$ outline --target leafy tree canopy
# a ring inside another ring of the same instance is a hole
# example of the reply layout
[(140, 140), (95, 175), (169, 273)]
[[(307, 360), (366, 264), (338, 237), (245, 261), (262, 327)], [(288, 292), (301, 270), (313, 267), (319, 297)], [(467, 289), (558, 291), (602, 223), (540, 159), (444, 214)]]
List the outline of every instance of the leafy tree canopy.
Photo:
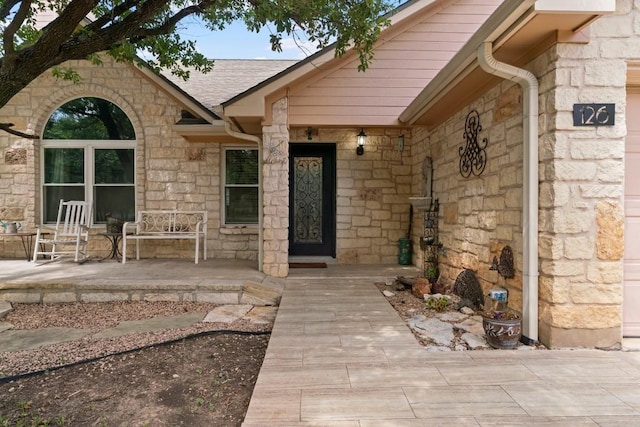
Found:
[[(194, 41), (183, 39), (176, 31), (182, 20), (190, 16), (198, 17), (212, 31), (220, 30), (233, 21), (242, 20), (250, 31), (257, 31), (266, 26), (272, 29), (271, 44), (274, 50), (281, 51), (281, 39), (299, 30), (304, 31), (309, 39), (320, 49), (335, 41), (336, 54), (340, 56), (353, 46), (360, 58), (360, 69), (365, 70), (372, 57), (372, 47), (381, 30), (387, 23), (385, 15), (398, 0), (0, 0), (0, 100), (0, 108), (28, 84), (44, 72), (52, 70), (56, 77), (71, 80), (80, 79), (73, 69), (58, 66), (69, 60), (87, 59), (100, 63), (97, 53), (105, 52), (119, 61), (139, 61), (136, 53), (144, 50), (147, 64), (156, 70), (166, 69), (184, 78), (188, 77), (187, 66), (206, 73), (214, 64), (197, 51)], [(37, 17), (49, 14), (56, 17), (41, 29), (37, 24)], [(15, 133), (7, 123), (0, 123), (0, 128)]]

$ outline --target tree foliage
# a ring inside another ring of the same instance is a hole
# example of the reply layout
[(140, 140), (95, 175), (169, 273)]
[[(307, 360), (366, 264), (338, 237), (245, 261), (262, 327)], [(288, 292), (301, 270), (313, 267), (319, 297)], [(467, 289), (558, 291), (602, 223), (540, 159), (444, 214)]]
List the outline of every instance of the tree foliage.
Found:
[[(177, 30), (186, 17), (198, 17), (212, 31), (219, 31), (232, 22), (242, 20), (250, 31), (257, 31), (267, 26), (272, 30), (271, 45), (275, 51), (281, 50), (281, 40), (301, 29), (319, 49), (335, 42), (336, 55), (342, 55), (352, 46), (360, 57), (360, 69), (365, 70), (372, 57), (372, 46), (387, 22), (385, 15), (397, 0), (0, 0), (0, 56), (0, 108), (40, 74), (51, 70), (57, 78), (77, 81), (80, 77), (73, 70), (62, 65), (65, 61), (85, 59), (100, 63), (98, 52), (105, 52), (119, 61), (140, 61), (137, 52), (144, 51), (146, 64), (156, 70), (165, 69), (184, 78), (188, 77), (187, 66), (206, 73), (214, 64), (197, 51), (195, 41), (183, 39)], [(56, 17), (43, 27), (38, 25), (37, 19), (47, 14)], [(9, 124), (0, 124), (0, 128), (7, 130)]]

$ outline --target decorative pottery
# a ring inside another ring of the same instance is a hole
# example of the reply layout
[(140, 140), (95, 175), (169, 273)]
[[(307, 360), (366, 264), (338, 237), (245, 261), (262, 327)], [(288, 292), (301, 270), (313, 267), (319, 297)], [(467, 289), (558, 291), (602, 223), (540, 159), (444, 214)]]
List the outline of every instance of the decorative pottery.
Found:
[(498, 319), (486, 316), (483, 316), (483, 326), (488, 344), (492, 347), (498, 349), (512, 349), (516, 347), (521, 337), (522, 330), (522, 326), (520, 317)]

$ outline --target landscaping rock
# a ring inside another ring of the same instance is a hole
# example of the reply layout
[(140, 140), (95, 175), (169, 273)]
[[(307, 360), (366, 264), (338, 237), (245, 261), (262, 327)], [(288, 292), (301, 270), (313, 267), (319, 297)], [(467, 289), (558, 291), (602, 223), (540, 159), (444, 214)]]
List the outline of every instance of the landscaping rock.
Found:
[(437, 345), (446, 346), (450, 345), (454, 338), (453, 325), (449, 323), (440, 321), (439, 319), (433, 318), (428, 319), (423, 315), (419, 315), (406, 320), (410, 327), (410, 328), (423, 338), (433, 340)]
[(0, 319), (1, 319), (9, 313), (12, 309), (11, 303), (10, 303), (6, 301), (0, 301)]
[(473, 315), (475, 314), (475, 310), (472, 309), (472, 308), (465, 306), (461, 308), (460, 307), (459, 311), (464, 314), (469, 315)]
[(444, 313), (441, 313), (436, 315), (437, 318), (442, 321), (451, 322), (460, 322), (468, 318), (468, 317), (469, 316), (459, 312), (448, 312)]
[(253, 307), (252, 305), (223, 305), (216, 308), (208, 313), (202, 322), (216, 323), (217, 322), (226, 323), (230, 323), (234, 321), (248, 313)]
[(387, 297), (392, 297), (396, 295), (392, 292), (387, 290), (384, 290), (383, 293), (384, 296)]
[(423, 299), (425, 295), (431, 295), (431, 283), (425, 278), (419, 277), (413, 282), (412, 289), (412, 294), (418, 298)]
[(442, 283), (437, 282), (432, 285), (432, 292), (434, 293), (438, 293), (442, 294), (446, 293), (449, 288), (449, 285)]
[(466, 332), (475, 334), (480, 336), (484, 336), (484, 329), (482, 323), (482, 316), (472, 316), (459, 323), (457, 323), (453, 326), (456, 328), (462, 330)]
[(471, 350), (474, 350), (482, 348), (488, 348), (489, 346), (485, 338), (474, 333), (466, 332), (460, 337), (467, 345)]

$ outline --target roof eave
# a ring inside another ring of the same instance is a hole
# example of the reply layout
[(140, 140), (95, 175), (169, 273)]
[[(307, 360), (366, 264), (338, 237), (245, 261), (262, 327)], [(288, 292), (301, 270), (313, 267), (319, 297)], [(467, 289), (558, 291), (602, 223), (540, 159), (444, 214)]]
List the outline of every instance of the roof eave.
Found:
[(237, 139), (229, 135), (225, 128), (225, 122), (222, 120), (216, 120), (211, 123), (205, 124), (175, 124), (172, 126), (172, 130), (186, 139), (191, 142), (228, 142), (235, 141)]
[(477, 52), (480, 45), (486, 41), (493, 42), (496, 49), (505, 43), (536, 15), (543, 13), (578, 13), (596, 16), (615, 12), (615, 0), (512, 0), (504, 3), (494, 12), (465, 45), (421, 92), (399, 117), (400, 122), (410, 125), (416, 124), (423, 116), (427, 115), (436, 104), (445, 97), (450, 89), (465, 79), (472, 71), (478, 67)]
[[(316, 71), (330, 61), (336, 59), (335, 53), (336, 48), (334, 43), (274, 76), (221, 104), (225, 117), (243, 116), (261, 118), (265, 116), (265, 106), (264, 99), (270, 95), (284, 89), (294, 82), (308, 74)], [(389, 15), (390, 28), (426, 8), (441, 0), (415, 0), (402, 4)]]

